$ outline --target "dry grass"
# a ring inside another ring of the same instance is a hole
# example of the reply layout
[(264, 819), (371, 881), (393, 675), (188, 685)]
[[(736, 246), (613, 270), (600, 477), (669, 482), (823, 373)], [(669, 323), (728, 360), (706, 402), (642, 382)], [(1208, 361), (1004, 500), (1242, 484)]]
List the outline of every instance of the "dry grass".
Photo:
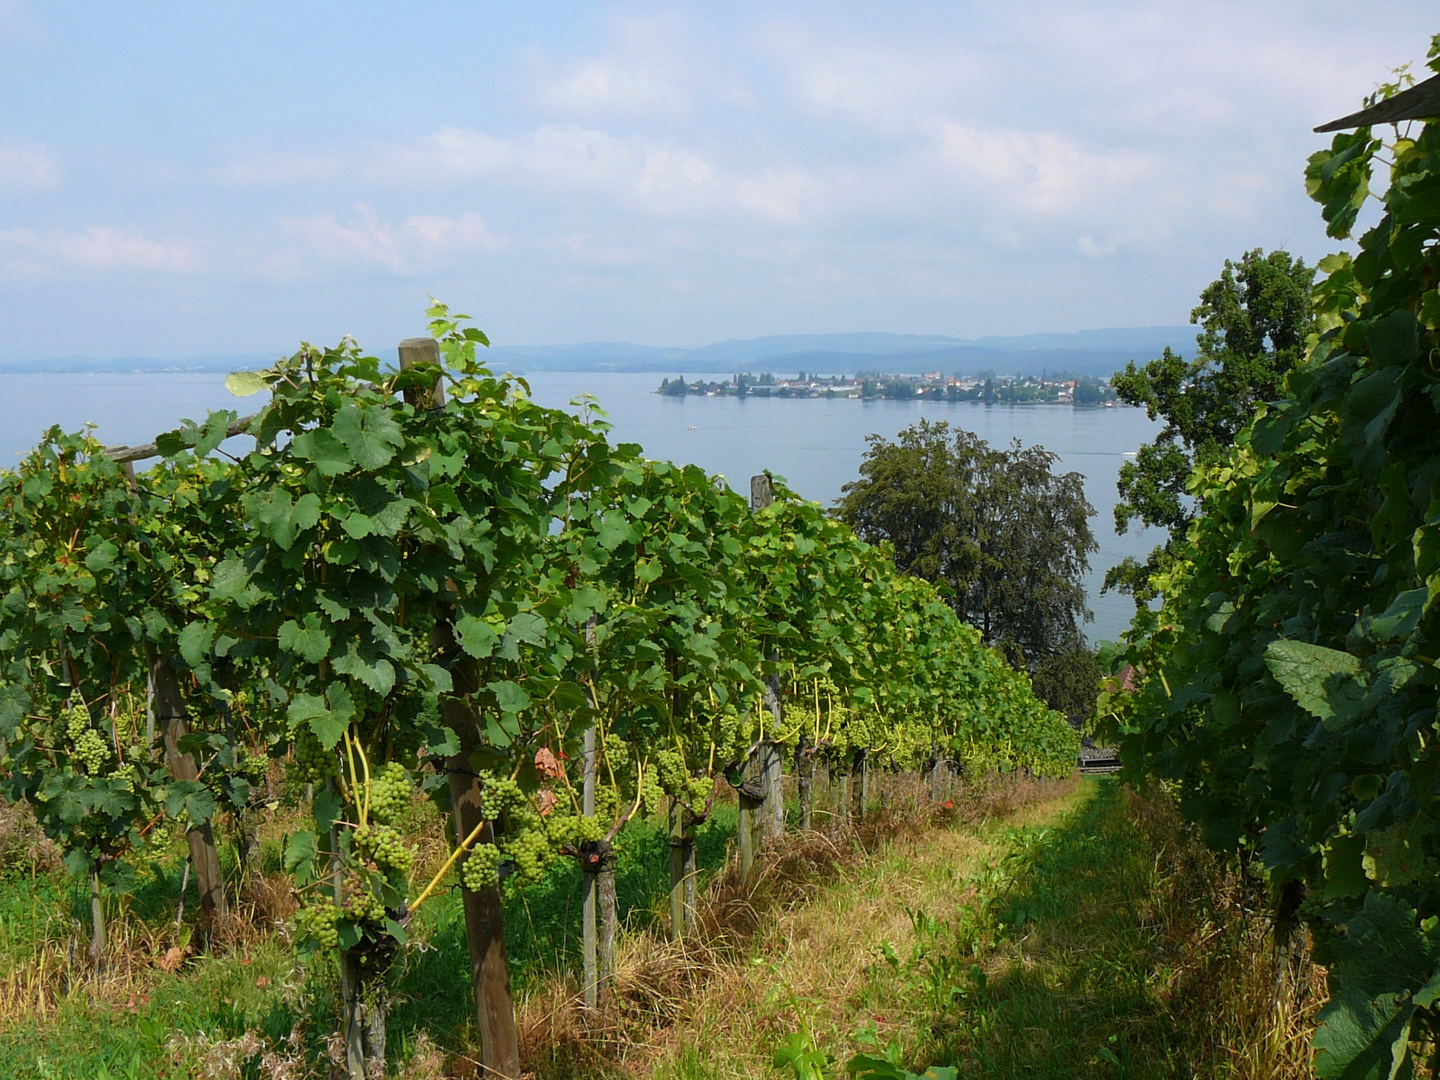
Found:
[[(1165, 795), (1110, 788), (1102, 799), (1091, 785), (1014, 782), (956, 795), (953, 808), (934, 812), (899, 778), (888, 779), (885, 812), (856, 830), (798, 835), (765, 856), (763, 871), (747, 883), (730, 867), (702, 898), (699, 933), (683, 945), (649, 932), (621, 938), (613, 997), (596, 1015), (578, 1007), (575, 986), (556, 979), (529, 997), (520, 1008), (523, 1060), (541, 1078), (653, 1076), (667, 1080), (776, 1076), (770, 1056), (779, 1041), (798, 1031), (842, 1058), (858, 1049), (857, 1033), (913, 1062), (955, 1062), (963, 1075), (1045, 1077), (1113, 1075), (1299, 1080), (1310, 1075), (1308, 1044), (1315, 1013), (1324, 1000), (1324, 973), (1306, 960), (1277, 964), (1266, 919), (1254, 907), (1255, 888), (1195, 840)], [(1015, 904), (1053, 904), (1027, 925), (1006, 925)], [(915, 916), (927, 912), (940, 929), (923, 953)], [(891, 967), (876, 949), (889, 942), (904, 962)], [(984, 972), (986, 983), (975, 993), (971, 965)], [(968, 825), (936, 829), (937, 817)]]
[(1142, 909), (1143, 924), (1156, 928), (1161, 962), (1155, 994), (1187, 1044), (1197, 1049), (1217, 1069), (1242, 1080), (1277, 1080), (1312, 1076), (1309, 1045), (1316, 1013), (1326, 1000), (1325, 971), (1309, 961), (1308, 942), (1302, 940), (1293, 955), (1277, 955), (1271, 928), (1255, 884), (1198, 842), (1177, 814), (1172, 800), (1158, 789), (1141, 794), (1127, 790), (1126, 797), (1134, 822), (1155, 852), (1157, 888)]
[[(612, 994), (595, 1013), (582, 1008), (574, 981), (556, 977), (531, 993), (518, 1007), (522, 1060), (540, 1076), (644, 1076), (695, 1040), (715, 1046), (740, 1002), (748, 1019), (775, 982), (772, 970), (751, 963), (755, 959), (825, 957), (833, 966), (814, 964), (814, 980), (796, 989), (797, 994), (824, 989), (840, 1009), (844, 994), (831, 994), (840, 975), (833, 967), (856, 967), (854, 929), (857, 922), (873, 926), (906, 918), (895, 904), (905, 891), (866, 889), (866, 899), (854, 904), (861, 868), (881, 851), (922, 846), (959, 853), (975, 845), (965, 832), (937, 826), (1031, 813), (1042, 815), (1070, 794), (1074, 785), (1014, 777), (959, 791), (942, 806), (931, 805), (925, 785), (910, 776), (877, 776), (877, 805), (864, 823), (850, 824), (817, 812), (817, 830), (788, 835), (784, 843), (759, 853), (755, 874), (745, 880), (733, 860), (698, 898), (695, 933), (679, 943), (654, 930), (620, 935)], [(782, 1010), (761, 1030), (736, 1031), (746, 1058), (766, 1059)]]

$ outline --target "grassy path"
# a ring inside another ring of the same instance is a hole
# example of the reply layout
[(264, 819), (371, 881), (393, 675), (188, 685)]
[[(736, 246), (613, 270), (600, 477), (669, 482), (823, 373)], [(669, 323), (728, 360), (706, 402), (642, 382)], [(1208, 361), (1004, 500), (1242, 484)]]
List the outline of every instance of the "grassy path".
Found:
[(856, 1053), (887, 1057), (901, 1067), (930, 1062), (955, 1066), (959, 1075), (992, 1078), (1266, 1076), (1304, 1075), (1303, 1033), (1295, 1015), (1277, 1015), (1263, 925), (1237, 916), (1218, 864), (1186, 837), (1165, 800), (1146, 802), (1111, 780), (1087, 780), (990, 824), (937, 830), (891, 843), (775, 920), (748, 960), (712, 981), (651, 1067), (657, 1080), (783, 1077), (771, 1060), (778, 1044), (827, 1053), (837, 1066)]

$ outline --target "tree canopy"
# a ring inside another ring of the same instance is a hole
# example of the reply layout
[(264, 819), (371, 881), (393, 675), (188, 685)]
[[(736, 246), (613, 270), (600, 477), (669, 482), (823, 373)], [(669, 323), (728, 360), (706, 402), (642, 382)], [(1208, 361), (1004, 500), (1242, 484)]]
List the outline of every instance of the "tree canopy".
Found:
[(1095, 511), (1085, 499), (1081, 474), (1053, 472), (1057, 456), (1039, 446), (1023, 447), (1017, 440), (1005, 449), (995, 449), (978, 436), (943, 422), (920, 421), (891, 440), (872, 434), (858, 480), (843, 486), (837, 514), (865, 541), (891, 543), (899, 570), (949, 587), (948, 600), (960, 616), (979, 630), (986, 642), (1001, 647), (1014, 663), (1032, 670), (1047, 659), (1072, 650), (1082, 641), (1081, 628), (1090, 617), (1081, 580), (1097, 547), (1088, 521)]
[(1278, 398), (1286, 375), (1304, 356), (1307, 337), (1315, 327), (1309, 299), (1315, 270), (1282, 249), (1267, 253), (1255, 248), (1236, 262), (1227, 259), (1220, 277), (1203, 290), (1190, 318), (1200, 327), (1195, 358), (1187, 360), (1166, 347), (1162, 356), (1139, 367), (1132, 361), (1110, 381), (1121, 401), (1145, 408), (1151, 419), (1164, 419), (1165, 425), (1154, 441), (1141, 446), (1134, 461), (1123, 463), (1117, 487), (1121, 497), (1115, 509), (1116, 532), (1126, 532), (1133, 521), (1170, 530), (1168, 543), (1156, 547), (1144, 565), (1129, 557), (1107, 573), (1104, 587), (1131, 593), (1139, 605), (1156, 595), (1149, 579), (1173, 560), (1174, 545), (1182, 539), (1195, 511), (1185, 489), (1193, 468), (1223, 459), (1259, 404)]

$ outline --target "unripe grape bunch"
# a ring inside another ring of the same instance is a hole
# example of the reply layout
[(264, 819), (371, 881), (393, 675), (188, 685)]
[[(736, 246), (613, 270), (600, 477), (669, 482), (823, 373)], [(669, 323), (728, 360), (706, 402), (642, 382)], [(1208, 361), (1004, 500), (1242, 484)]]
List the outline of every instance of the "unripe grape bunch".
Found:
[(332, 902), (327, 900), (312, 903), (300, 908), (295, 915), (294, 926), (296, 934), (299, 939), (313, 942), (322, 948), (331, 949), (338, 947), (338, 934), (337, 921), (340, 915), (339, 908)]
[(295, 760), (302, 778), (309, 782), (320, 782), (328, 777), (338, 775), (338, 762), (334, 753), (324, 749), (315, 735), (308, 727), (302, 727), (296, 732), (295, 743)]
[(387, 763), (378, 774), (372, 774), (369, 789), (369, 817), (379, 824), (388, 825), (396, 821), (404, 812), (409, 802), (411, 791), (411, 784), (403, 766), (395, 762)]
[(475, 846), (467, 854), (461, 866), (461, 878), (463, 887), (472, 892), (476, 892), (497, 886), (499, 882), (499, 867), (503, 857), (499, 848), (495, 844), (483, 843)]
[(344, 916), (353, 922), (382, 922), (386, 916), (383, 901), (372, 891), (368, 882), (359, 874), (352, 874), (346, 881), (344, 902), (342, 909)]
[(63, 710), (58, 719), (65, 724), (69, 741), (73, 744), (77, 744), (81, 737), (90, 728), (90, 718), (87, 709), (82, 705), (76, 705)]
[(518, 812), (526, 803), (525, 796), (517, 781), (510, 777), (492, 773), (487, 773), (482, 776), (482, 808), (485, 819), (491, 821), (497, 820), (507, 812)]
[(100, 775), (111, 758), (111, 749), (106, 739), (98, 732), (92, 729), (85, 729), (76, 741), (73, 756), (84, 764), (89, 774), (93, 776)]
[(354, 830), (352, 839), (356, 848), (364, 858), (372, 862), (388, 876), (407, 877), (414, 863), (415, 849), (404, 844), (401, 834), (392, 826), (380, 824), (358, 826)]

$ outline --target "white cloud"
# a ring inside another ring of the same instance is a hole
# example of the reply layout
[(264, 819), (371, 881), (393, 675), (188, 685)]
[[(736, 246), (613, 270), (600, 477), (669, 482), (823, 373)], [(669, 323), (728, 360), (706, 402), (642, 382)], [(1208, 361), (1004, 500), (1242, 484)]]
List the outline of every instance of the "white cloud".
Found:
[(933, 151), (960, 185), (981, 189), (1002, 206), (1057, 217), (1085, 213), (1097, 207), (1113, 206), (1138, 189), (1154, 190), (1164, 179), (1164, 161), (1156, 154), (1126, 149), (1098, 149), (1057, 131), (979, 128), (948, 121), (935, 125), (932, 134)]
[(806, 110), (839, 115), (880, 134), (902, 137), (988, 94), (996, 83), (998, 60), (959, 42), (905, 48), (868, 41), (828, 40), (819, 32), (793, 25), (769, 26), (762, 36), (762, 47), (778, 61), (796, 103)]
[(475, 130), (449, 127), (414, 143), (377, 152), (368, 171), (373, 179), (395, 184), (462, 183), (486, 178), (530, 189), (537, 185), (550, 192), (596, 194), (644, 215), (677, 216), (725, 212), (781, 223), (798, 222), (819, 187), (813, 176), (799, 169), (775, 167), (749, 175), (729, 173), (707, 157), (691, 149), (641, 137), (623, 137), (577, 125), (543, 126), (520, 138), (506, 139)]
[(94, 271), (131, 270), (184, 274), (198, 270), (199, 263), (194, 245), (187, 240), (149, 239), (136, 229), (107, 226), (94, 226), (82, 232), (17, 229), (0, 231), (0, 255), (8, 264), (12, 273), (23, 277), (38, 278), (54, 276), (66, 268)]
[(60, 169), (54, 154), (47, 148), (17, 141), (0, 140), (0, 188), (39, 188), (53, 186), (60, 179)]
[(558, 58), (540, 50), (528, 51), (527, 78), (535, 102), (544, 110), (568, 118), (590, 119), (603, 116), (681, 118), (689, 117), (699, 96), (734, 97), (734, 74), (720, 75), (712, 61), (711, 52), (682, 15), (672, 14), (661, 18), (608, 17), (599, 49), (587, 56)]
[[(356, 206), (358, 217), (342, 224), (332, 214), (283, 220), (285, 232), (302, 242), (306, 254), (330, 263), (381, 267), (403, 274), (431, 264), (445, 252), (479, 251), (492, 253), (503, 249), (506, 243), (488, 229), (480, 215), (469, 212), (456, 219), (432, 215), (414, 215), (397, 224), (379, 219), (367, 205)], [(291, 254), (272, 260), (270, 270), (293, 269), (307, 260)]]
[(545, 105), (566, 113), (587, 116), (609, 113), (631, 115), (683, 113), (689, 96), (668, 71), (652, 63), (611, 58), (596, 58), (584, 62), (567, 72), (545, 81), (539, 88), (539, 98)]

